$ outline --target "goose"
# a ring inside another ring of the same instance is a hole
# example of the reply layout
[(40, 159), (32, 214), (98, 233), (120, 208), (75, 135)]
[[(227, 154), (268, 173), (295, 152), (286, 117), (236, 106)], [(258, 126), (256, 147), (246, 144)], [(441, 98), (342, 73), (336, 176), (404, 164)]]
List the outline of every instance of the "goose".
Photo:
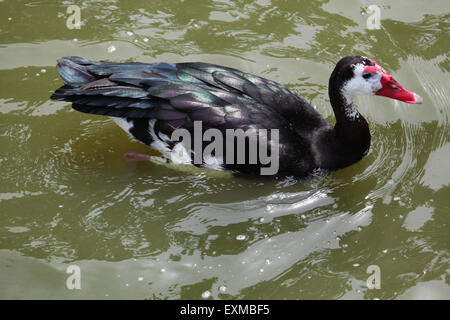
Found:
[[(419, 104), (423, 101), (419, 95), (403, 87), (383, 68), (375, 61), (364, 56), (354, 55), (342, 58), (336, 65), (329, 79), (328, 94), (336, 120), (333, 126), (302, 97), (283, 85), (265, 78), (229, 67), (200, 62), (167, 63), (115, 62), (96, 62), (76, 56), (63, 57), (57, 61), (57, 70), (65, 84), (52, 94), (51, 99), (70, 102), (75, 110), (86, 113), (109, 116), (134, 139), (160, 152), (166, 161), (178, 164), (189, 164), (199, 167), (248, 174), (304, 177), (320, 170), (326, 172), (343, 168), (356, 163), (368, 153), (371, 139), (368, 123), (355, 107), (354, 97), (360, 95), (379, 95), (412, 104)], [(149, 160), (151, 156), (135, 152), (128, 152), (125, 157), (136, 160)], [(230, 144), (228, 138), (235, 143), (239, 136), (243, 132), (244, 143)], [(180, 132), (190, 134), (178, 139), (172, 137)], [(209, 146), (209, 154), (204, 153)], [(216, 141), (215, 148), (210, 147)], [(256, 140), (259, 144), (253, 145)]]

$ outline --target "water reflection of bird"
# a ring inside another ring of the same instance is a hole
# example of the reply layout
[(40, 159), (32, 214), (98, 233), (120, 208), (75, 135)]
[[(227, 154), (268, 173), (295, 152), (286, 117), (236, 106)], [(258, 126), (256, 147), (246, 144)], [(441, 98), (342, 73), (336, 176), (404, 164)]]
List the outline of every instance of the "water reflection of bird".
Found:
[[(186, 144), (170, 139), (175, 129), (185, 129), (192, 134), (192, 146), (195, 142), (195, 123), (200, 120), (202, 134), (208, 129), (214, 129), (225, 137), (227, 129), (241, 129), (247, 132), (261, 132), (262, 128), (270, 131), (265, 142), (278, 157), (279, 163), (275, 173), (279, 175), (305, 176), (318, 169), (331, 170), (342, 168), (357, 162), (367, 153), (370, 145), (370, 134), (367, 122), (354, 107), (353, 97), (357, 95), (380, 95), (410, 103), (422, 103), (421, 97), (401, 86), (376, 61), (360, 56), (347, 56), (338, 62), (329, 80), (329, 97), (336, 119), (336, 125), (332, 126), (304, 99), (284, 86), (273, 81), (231, 68), (205, 63), (127, 63), (95, 62), (79, 57), (65, 57), (58, 60), (57, 69), (65, 84), (52, 95), (52, 99), (72, 102), (75, 110), (92, 114), (107, 115), (134, 138), (158, 150), (168, 159), (176, 163), (188, 163), (213, 169), (260, 174), (261, 168), (269, 166), (267, 160), (257, 156), (256, 163), (250, 163), (251, 153), (257, 151), (250, 146), (251, 136), (240, 150), (238, 143), (231, 148), (215, 149), (209, 157), (202, 154), (208, 143), (202, 140), (199, 151), (203, 157), (196, 161), (195, 150), (187, 149)], [(132, 152), (127, 154), (128, 158), (149, 160), (148, 155)], [(238, 163), (239, 153), (245, 154), (243, 163)], [(278, 128), (278, 142), (271, 133)], [(208, 141), (214, 141), (220, 137), (215, 136)]]

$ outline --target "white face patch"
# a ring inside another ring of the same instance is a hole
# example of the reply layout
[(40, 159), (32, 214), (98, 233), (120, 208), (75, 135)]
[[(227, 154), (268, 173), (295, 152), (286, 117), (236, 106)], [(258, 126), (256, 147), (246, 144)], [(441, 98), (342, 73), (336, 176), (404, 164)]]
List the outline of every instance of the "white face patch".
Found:
[(350, 106), (353, 101), (353, 96), (360, 95), (374, 95), (378, 90), (382, 88), (381, 81), (381, 75), (377, 73), (371, 73), (371, 77), (366, 79), (363, 77), (365, 66), (361, 63), (352, 65), (353, 69), (354, 76), (349, 80), (345, 82), (341, 90), (342, 94), (345, 98)]

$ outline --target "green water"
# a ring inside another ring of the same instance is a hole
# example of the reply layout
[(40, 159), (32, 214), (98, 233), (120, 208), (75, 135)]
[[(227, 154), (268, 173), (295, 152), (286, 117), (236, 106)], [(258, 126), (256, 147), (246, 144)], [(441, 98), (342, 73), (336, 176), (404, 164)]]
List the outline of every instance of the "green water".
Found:
[[(450, 180), (449, 79), (450, 17), (448, 1), (273, 1), (269, 0), (247, 1), (156, 1), (44, 1), (0, 0), (0, 298), (200, 299), (207, 290), (213, 299), (363, 299), (450, 298)], [(108, 118), (74, 112), (67, 103), (48, 100), (51, 92), (62, 84), (54, 68), (57, 57), (75, 55), (97, 60), (157, 62), (204, 61), (238, 68), (283, 83), (308, 99), (330, 122), (334, 121), (327, 93), (328, 78), (337, 60), (348, 54), (363, 54), (377, 61), (403, 85), (424, 97), (423, 105), (410, 105), (380, 97), (360, 97), (356, 104), (371, 126), (372, 146), (368, 155), (355, 165), (309, 181), (296, 181), (292, 179), (264, 181), (217, 175), (207, 171), (178, 170), (158, 164), (125, 162), (121, 156), (128, 151), (149, 152), (145, 146), (133, 141)], [(66, 26), (68, 5), (77, 3), (81, 9), (82, 28), (70, 30)], [(381, 29), (368, 30), (366, 9), (371, 3), (380, 6)], [(66, 284), (68, 265), (81, 267), (81, 289), (68, 290)], [(368, 266), (377, 265), (381, 272), (381, 289), (367, 289)]]

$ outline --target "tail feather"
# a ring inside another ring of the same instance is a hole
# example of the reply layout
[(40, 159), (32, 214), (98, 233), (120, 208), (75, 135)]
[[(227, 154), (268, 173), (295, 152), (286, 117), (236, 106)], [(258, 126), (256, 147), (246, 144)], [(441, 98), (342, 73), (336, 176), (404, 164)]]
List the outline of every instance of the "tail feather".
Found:
[[(58, 72), (65, 83), (73, 87), (77, 87), (90, 82), (96, 80), (95, 76), (92, 75), (87, 69), (85, 65), (90, 62), (89, 60), (77, 57), (65, 57), (58, 60), (57, 67)], [(84, 65), (78, 63), (84, 63)]]
[(71, 61), (77, 64), (82, 65), (91, 65), (96, 64), (96, 63), (88, 59), (82, 57), (76, 56), (66, 56), (68, 57), (63, 57), (63, 59), (66, 59)]

